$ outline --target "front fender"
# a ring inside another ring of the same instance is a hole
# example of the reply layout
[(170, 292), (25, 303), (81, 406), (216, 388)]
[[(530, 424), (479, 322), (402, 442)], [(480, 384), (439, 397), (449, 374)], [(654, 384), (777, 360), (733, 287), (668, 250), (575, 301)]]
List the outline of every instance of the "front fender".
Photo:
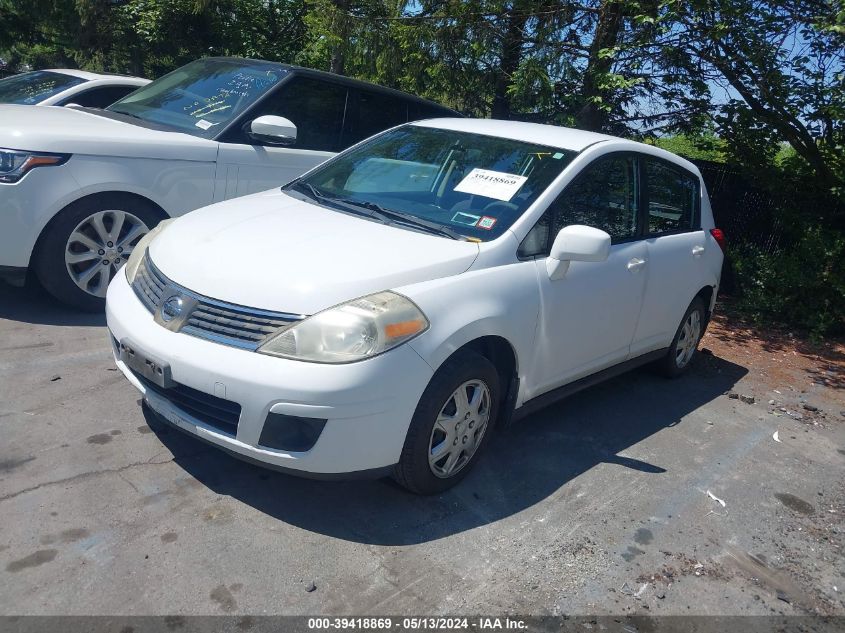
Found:
[(515, 352), (517, 372), (520, 379), (520, 393), (517, 398), (517, 405), (522, 401), (521, 391), (526, 383), (524, 373), (532, 365), (533, 349), (540, 306), (539, 293), (534, 264), (528, 261), (471, 271), (462, 274), (403, 287), (395, 290), (414, 301), (426, 315), (430, 323), (430, 330), (408, 343), (435, 371), (456, 351), (473, 340), (486, 336), (498, 336), (508, 341)]

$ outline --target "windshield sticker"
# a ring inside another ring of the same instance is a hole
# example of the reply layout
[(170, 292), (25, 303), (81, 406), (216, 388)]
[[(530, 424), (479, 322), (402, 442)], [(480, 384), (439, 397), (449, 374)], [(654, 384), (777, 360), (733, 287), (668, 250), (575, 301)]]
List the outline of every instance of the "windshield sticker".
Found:
[(452, 217), (451, 222), (458, 224), (474, 227), (478, 222), (481, 216), (474, 215), (461, 212), (458, 212)]
[(557, 152), (559, 153), (555, 153), (552, 157), (554, 159), (561, 159), (564, 155), (563, 153)]
[(480, 229), (491, 230), (497, 222), (496, 218), (489, 216), (482, 216), (477, 225)]
[(511, 199), (525, 182), (527, 177), (497, 171), (474, 168), (454, 189), (454, 191), (478, 195), (507, 202)]
[(201, 119), (195, 123), (195, 126), (201, 129), (206, 130), (207, 130), (213, 126), (214, 124), (204, 119)]

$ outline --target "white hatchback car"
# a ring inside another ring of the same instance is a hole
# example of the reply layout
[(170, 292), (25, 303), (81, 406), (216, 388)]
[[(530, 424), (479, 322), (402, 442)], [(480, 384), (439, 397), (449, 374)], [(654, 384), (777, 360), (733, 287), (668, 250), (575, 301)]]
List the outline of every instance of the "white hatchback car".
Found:
[(49, 69), (23, 73), (0, 80), (0, 104), (37, 105), (47, 105), (62, 106), (74, 104), (85, 107), (104, 108), (124, 97), (138, 88), (151, 82), (150, 80), (138, 77), (111, 74), (97, 73), (73, 69)]
[(463, 478), (495, 427), (608, 376), (654, 360), (672, 377), (687, 368), (714, 307), (723, 259), (721, 231), (716, 230), (704, 185), (696, 166), (666, 151), (622, 139), (558, 127), (489, 120), (437, 119), (397, 127), (351, 148), (280, 189), (217, 204), (162, 225), (147, 235), (107, 291), (107, 317), (117, 364), (152, 409), (176, 427), (241, 457), (295, 473), (317, 476), (392, 473), (401, 484), (418, 493), (440, 492)]

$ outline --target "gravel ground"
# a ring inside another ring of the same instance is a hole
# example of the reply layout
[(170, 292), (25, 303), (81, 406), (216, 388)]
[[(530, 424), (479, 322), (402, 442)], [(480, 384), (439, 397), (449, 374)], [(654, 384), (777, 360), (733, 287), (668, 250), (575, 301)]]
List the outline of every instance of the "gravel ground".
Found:
[(845, 407), (841, 348), (828, 348), (815, 355), (789, 339), (772, 346), (747, 327), (737, 337), (724, 319), (713, 326), (689, 375), (671, 382), (642, 369), (583, 392), (498, 434), (478, 468), (456, 489), (431, 499), (408, 495), (388, 480), (328, 483), (298, 479), (244, 464), (163, 425), (139, 404), (138, 395), (113, 366), (103, 317), (65, 311), (35, 290), (0, 288), (0, 614), (536, 614), (845, 614), (845, 482)]

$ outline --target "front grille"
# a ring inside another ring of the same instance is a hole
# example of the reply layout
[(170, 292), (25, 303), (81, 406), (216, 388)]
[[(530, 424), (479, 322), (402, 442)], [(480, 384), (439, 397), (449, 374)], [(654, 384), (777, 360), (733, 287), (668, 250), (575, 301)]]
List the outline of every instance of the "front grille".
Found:
[(247, 308), (241, 308), (231, 305), (226, 306), (200, 299), (180, 331), (185, 333), (208, 338), (212, 336), (239, 342), (240, 346), (256, 349), (267, 336), (299, 319), (292, 319), (268, 312)]
[(190, 300), (190, 312), (175, 322), (176, 328), (169, 326), (173, 330), (222, 344), (249, 350), (256, 350), (271, 335), (283, 328), (301, 320), (304, 316), (257, 309), (221, 301), (200, 295), (181, 286), (170, 280), (154, 266), (148, 255), (145, 255), (132, 285), (137, 296), (151, 313), (156, 314), (163, 302), (175, 294)]
[(146, 266), (147, 258), (146, 257), (139, 267), (133, 284), (133, 288), (139, 298), (149, 311), (154, 312), (163, 299), (162, 296), (167, 286), (167, 279), (153, 266)]
[(148, 389), (154, 392), (167, 400), (176, 408), (215, 429), (233, 437), (236, 436), (238, 423), (241, 412), (241, 406), (237, 403), (208, 394), (178, 383), (172, 388), (163, 388), (130, 369), (135, 377)]

